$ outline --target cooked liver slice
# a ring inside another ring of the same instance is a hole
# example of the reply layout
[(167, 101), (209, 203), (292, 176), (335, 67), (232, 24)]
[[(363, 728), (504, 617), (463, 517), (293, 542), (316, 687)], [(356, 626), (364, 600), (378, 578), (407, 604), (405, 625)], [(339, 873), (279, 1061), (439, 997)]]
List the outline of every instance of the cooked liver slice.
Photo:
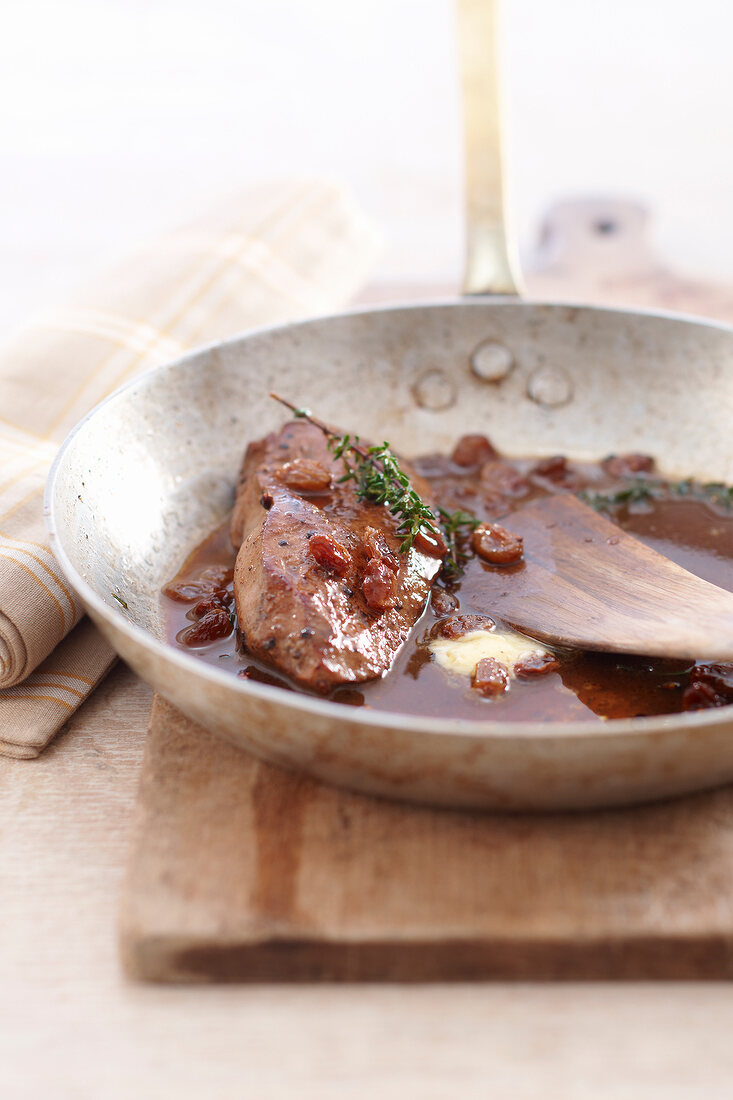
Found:
[[(239, 550), (235, 568), (234, 589), (238, 619), (248, 650), (308, 688), (326, 692), (338, 684), (372, 679), (386, 673), (423, 609), (441, 560), (412, 550), (406, 556), (399, 553), (401, 538), (396, 532), (399, 521), (382, 506), (358, 500), (352, 482), (338, 484), (344, 465), (331, 457), (324, 434), (306, 421), (298, 420), (248, 447), (239, 480), (231, 530), (233, 543)], [(333, 475), (331, 489), (298, 492), (289, 486), (310, 472), (318, 483), (318, 471), (295, 459), (313, 461)], [(426, 483), (414, 474), (413, 485), (428, 503), (432, 497)], [(387, 605), (383, 611), (369, 604), (366, 598)], [(309, 545), (316, 536), (315, 552)]]

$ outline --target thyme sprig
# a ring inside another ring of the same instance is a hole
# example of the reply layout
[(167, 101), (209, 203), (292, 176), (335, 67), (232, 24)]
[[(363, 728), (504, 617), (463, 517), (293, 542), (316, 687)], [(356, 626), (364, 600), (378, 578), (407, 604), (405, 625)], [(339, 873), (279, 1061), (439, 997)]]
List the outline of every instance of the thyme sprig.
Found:
[(390, 513), (400, 520), (397, 531), (402, 537), (400, 552), (407, 553), (417, 540), (425, 539), (434, 552), (442, 555), (445, 542), (433, 512), (412, 487), (409, 478), (401, 468), (388, 443), (366, 447), (361, 443), (358, 436), (339, 433), (312, 415), (308, 409), (300, 408), (272, 392), (271, 397), (287, 407), (296, 417), (307, 420), (326, 435), (329, 448), (335, 457), (343, 462), (344, 470), (341, 482), (354, 481), (358, 497), (386, 507)]
[(480, 520), (470, 513), (459, 509), (451, 513), (439, 507), (438, 512), (447, 547), (447, 552), (443, 562), (441, 575), (444, 581), (449, 584), (454, 583), (462, 574), (469, 556), (469, 549), (467, 545), (468, 537), (480, 524)]
[(664, 494), (663, 487), (658, 483), (639, 480), (623, 489), (607, 491), (596, 491), (583, 490), (577, 493), (579, 498), (599, 512), (608, 511), (620, 506), (644, 502), (658, 498)]
[(455, 583), (462, 574), (470, 553), (469, 537), (482, 522), (472, 514), (460, 509), (451, 512), (439, 507), (435, 514), (412, 487), (410, 481), (386, 442), (376, 446), (365, 447), (357, 436), (338, 432), (317, 418), (307, 408), (299, 408), (273, 392), (271, 397), (289, 409), (296, 418), (307, 420), (326, 435), (330, 452), (344, 463), (344, 473), (339, 482), (354, 481), (358, 498), (383, 505), (402, 521), (396, 530), (404, 536), (399, 550), (404, 554), (423, 536), (427, 534), (429, 545), (443, 556), (441, 578), (449, 585)]
[(609, 512), (623, 505), (630, 505), (672, 497), (692, 497), (729, 510), (733, 505), (733, 488), (720, 482), (701, 483), (688, 478), (673, 482), (637, 479), (631, 484), (619, 490), (593, 491), (588, 490), (582, 491), (577, 494), (582, 500), (599, 512)]
[[(700, 488), (705, 497), (712, 503), (729, 510), (733, 504), (733, 486), (729, 486), (719, 482), (704, 483)], [(687, 492), (691, 491), (688, 484)], [(684, 483), (679, 483), (680, 487)]]
[[(399, 552), (406, 553), (420, 536), (426, 533), (435, 544), (435, 548), (442, 548), (443, 539), (436, 523), (434, 514), (412, 487), (408, 477), (400, 467), (387, 442), (377, 446), (369, 446), (366, 457), (352, 450), (350, 437), (346, 435), (341, 441), (329, 443), (335, 457), (342, 459), (345, 471), (339, 482), (353, 481), (356, 485), (357, 496), (388, 508), (389, 512), (400, 519), (396, 532), (403, 536)], [(357, 454), (358, 460), (355, 464), (349, 456), (349, 452)]]

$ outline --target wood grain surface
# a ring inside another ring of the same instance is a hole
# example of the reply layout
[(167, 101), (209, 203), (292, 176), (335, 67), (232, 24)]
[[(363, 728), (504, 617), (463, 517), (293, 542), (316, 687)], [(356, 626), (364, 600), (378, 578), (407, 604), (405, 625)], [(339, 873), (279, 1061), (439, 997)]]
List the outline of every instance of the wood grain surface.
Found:
[(416, 808), (340, 791), (255, 760), (192, 723), (161, 698), (155, 698), (146, 750), (139, 809), (122, 917), (122, 947), (126, 968), (133, 977), (158, 980), (284, 981), (317, 980), (463, 981), (490, 978), (733, 978), (733, 791), (729, 788), (649, 807), (590, 814), (518, 815), (478, 814)]
[(510, 580), (502, 570), (486, 576), (486, 592), (497, 617), (547, 644), (578, 649), (695, 660), (700, 653), (716, 661), (733, 661), (733, 594), (701, 579), (627, 533), (573, 495), (557, 494), (530, 503), (501, 520), (525, 541), (523, 561), (510, 569)]

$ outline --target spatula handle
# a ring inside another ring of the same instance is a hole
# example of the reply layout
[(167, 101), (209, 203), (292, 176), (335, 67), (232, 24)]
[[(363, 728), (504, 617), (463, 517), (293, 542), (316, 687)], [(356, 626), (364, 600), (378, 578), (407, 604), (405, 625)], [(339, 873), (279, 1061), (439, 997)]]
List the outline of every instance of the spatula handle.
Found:
[(517, 295), (522, 293), (518, 261), (507, 225), (503, 163), (498, 62), (498, 38), (499, 0), (457, 0), (460, 57), (463, 97), (465, 158), (466, 249), (463, 295)]

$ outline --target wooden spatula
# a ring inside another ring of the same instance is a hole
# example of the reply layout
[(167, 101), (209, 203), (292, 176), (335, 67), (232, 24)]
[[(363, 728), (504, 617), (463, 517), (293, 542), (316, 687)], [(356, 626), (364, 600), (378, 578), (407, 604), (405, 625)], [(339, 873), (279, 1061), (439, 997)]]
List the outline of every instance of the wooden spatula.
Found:
[(524, 563), (510, 569), (496, 595), (496, 613), (509, 624), (548, 644), (583, 649), (686, 659), (733, 660), (733, 594), (699, 578), (635, 539), (572, 495), (555, 495), (531, 504), (502, 521), (524, 539)]

